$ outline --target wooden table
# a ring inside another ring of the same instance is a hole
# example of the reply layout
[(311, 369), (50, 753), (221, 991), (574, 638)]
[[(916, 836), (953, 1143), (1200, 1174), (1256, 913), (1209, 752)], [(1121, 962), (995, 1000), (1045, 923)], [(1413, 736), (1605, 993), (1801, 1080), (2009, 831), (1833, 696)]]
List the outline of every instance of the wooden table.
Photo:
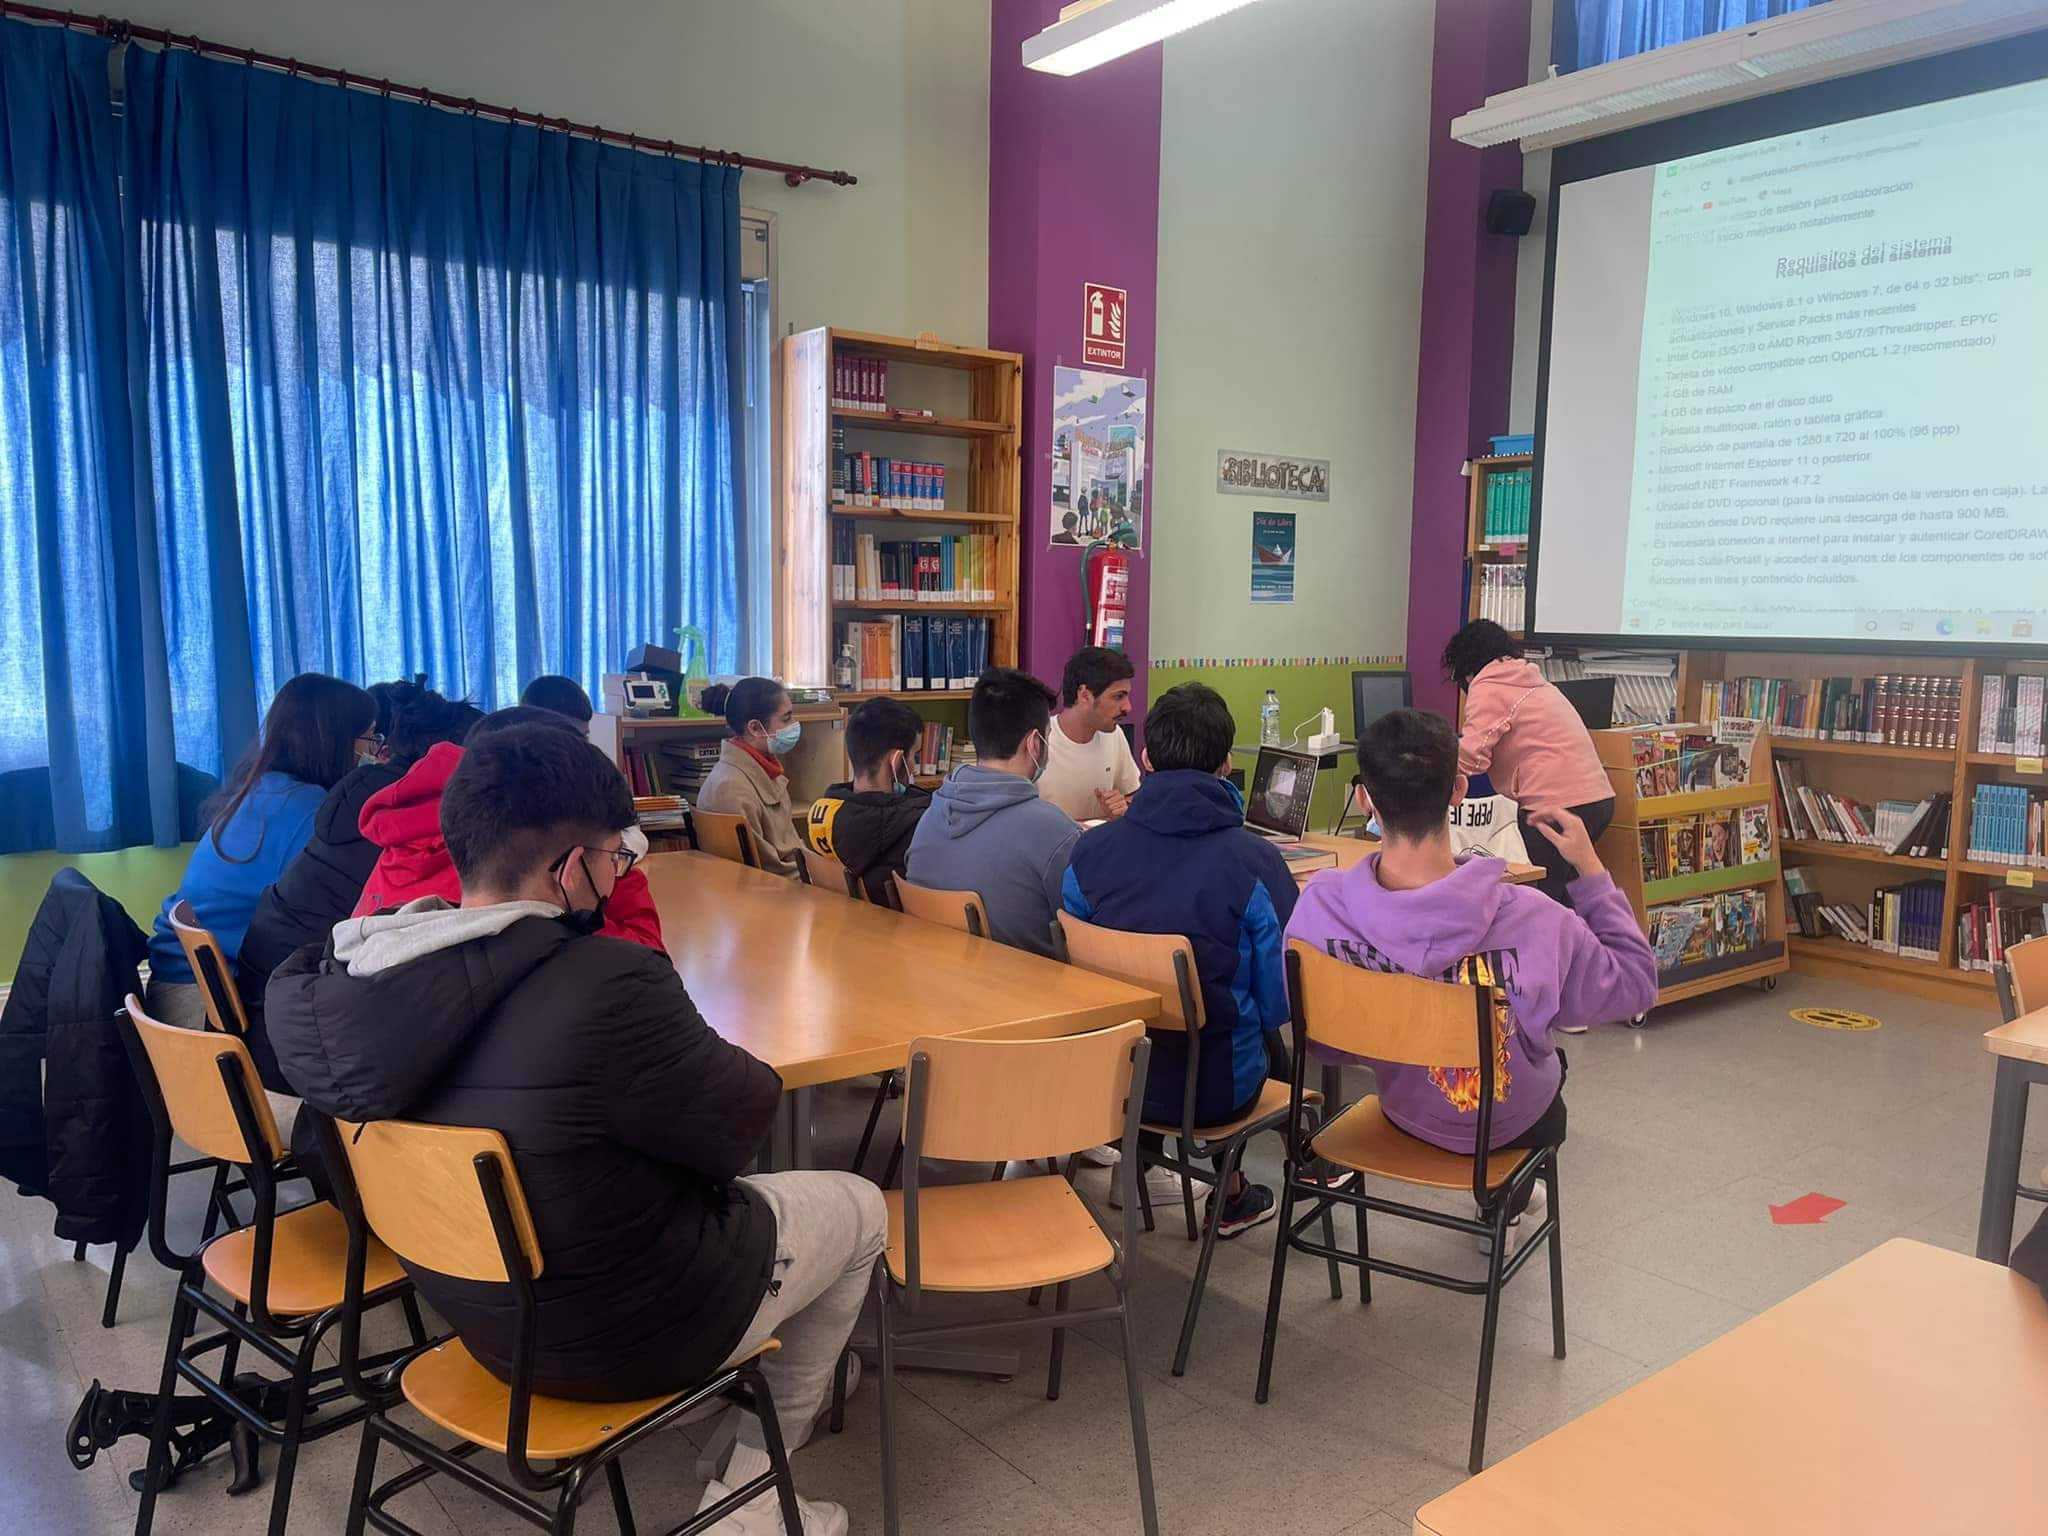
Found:
[(2021, 1194), (2034, 1201), (2048, 1201), (2048, 1190), (2023, 1185), (2019, 1178), (2030, 1090), (2035, 1084), (2048, 1084), (2048, 1008), (2018, 1017), (1984, 1034), (1986, 1048), (1998, 1057), (1976, 1252), (1978, 1258), (2003, 1265), (2010, 1257), (2016, 1200)]
[(2048, 1303), (2037, 1288), (2009, 1270), (1905, 1239), (1894, 1239), (1430, 1503), (1414, 1517), (1414, 1536), (1579, 1536), (1624, 1532), (1658, 1536), (1752, 1536), (1760, 1531), (1852, 1536), (2037, 1532), (2048, 1528), (2048, 1459), (2042, 1456), (2042, 1429), (2048, 1425)]

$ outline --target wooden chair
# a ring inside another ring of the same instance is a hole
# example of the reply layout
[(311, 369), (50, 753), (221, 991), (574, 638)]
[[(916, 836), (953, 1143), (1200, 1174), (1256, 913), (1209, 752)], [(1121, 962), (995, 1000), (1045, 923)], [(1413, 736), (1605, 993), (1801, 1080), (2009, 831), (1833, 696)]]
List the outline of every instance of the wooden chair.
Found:
[[(381, 1531), (419, 1536), (383, 1506), (389, 1498), (432, 1475), (445, 1474), (550, 1532), (570, 1532), (587, 1481), (601, 1471), (608, 1481), (621, 1532), (636, 1530), (619, 1457), (715, 1397), (724, 1396), (759, 1416), (771, 1469), (671, 1531), (672, 1536), (706, 1530), (772, 1487), (789, 1531), (803, 1528), (770, 1391), (759, 1369), (759, 1357), (780, 1347), (772, 1337), (744, 1361), (686, 1390), (636, 1400), (599, 1402), (550, 1397), (534, 1390), (535, 1282), (546, 1261), (509, 1147), (495, 1130), (384, 1121), (358, 1125), (338, 1120), (321, 1127), (337, 1167), (336, 1192), (350, 1231), (351, 1251), (341, 1353), (345, 1371), (354, 1372), (359, 1351), (364, 1252), (386, 1245), (410, 1263), (456, 1278), (504, 1286), (515, 1314), (518, 1343), (509, 1386), (478, 1362), (458, 1338), (444, 1339), (408, 1360), (397, 1377), (400, 1394), (426, 1419), (461, 1438), (447, 1449), (392, 1419), (395, 1397), (383, 1394), (364, 1426), (345, 1531), (360, 1536), (368, 1521)], [(416, 1465), (376, 1486), (379, 1447), (388, 1440)], [(510, 1483), (486, 1475), (470, 1458), (481, 1448), (500, 1453), (509, 1465)]]
[[(1149, 1022), (1148, 1031), (1170, 1032), (1186, 1040), (1186, 1069), (1180, 1116), (1173, 1122), (1144, 1121), (1142, 1131), (1177, 1138), (1178, 1156), (1140, 1147), (1141, 1164), (1166, 1168), (1180, 1177), (1188, 1239), (1202, 1244), (1171, 1369), (1174, 1376), (1184, 1375), (1215, 1247), (1223, 1202), (1217, 1196), (1239, 1170), (1247, 1142), (1262, 1131), (1284, 1131), (1290, 1111), (1289, 1083), (1269, 1078), (1252, 1110), (1226, 1123), (1206, 1126), (1196, 1124), (1195, 1105), (1206, 1020), (1192, 945), (1184, 936), (1126, 932), (1102, 927), (1063, 912), (1057, 916), (1052, 932), (1056, 954), (1077, 966), (1155, 992), (1161, 999), (1161, 1014)], [(1196, 1180), (1213, 1186), (1207, 1214), (1198, 1231), (1191, 1186)], [(1153, 1231), (1154, 1216), (1142, 1176), (1138, 1182), (1145, 1228)], [(1304, 1094), (1304, 1104), (1320, 1104), (1321, 1095), (1313, 1090)]]
[(718, 813), (696, 810), (691, 813), (692, 837), (698, 849), (750, 868), (761, 868), (743, 816), (738, 814)]
[[(1255, 1400), (1267, 1402), (1288, 1254), (1293, 1248), (1360, 1268), (1362, 1304), (1369, 1304), (1374, 1270), (1486, 1299), (1468, 1469), (1482, 1469), (1501, 1290), (1548, 1241), (1554, 1356), (1563, 1359), (1565, 1348), (1556, 1146), (1487, 1152), (1496, 1093), (1497, 1010), (1506, 999), (1485, 983), (1455, 984), (1363, 970), (1294, 941), (1287, 946), (1287, 969), (1295, 1033), (1292, 1094), (1295, 1106)], [(1477, 1091), (1475, 1154), (1443, 1151), (1398, 1129), (1385, 1116), (1376, 1095), (1362, 1098), (1306, 1132), (1304, 1075), (1312, 1044), (1392, 1063), (1470, 1073)], [(1477, 1281), (1370, 1257), (1366, 1212), (1372, 1210), (1491, 1239), (1486, 1276)], [(1469, 1190), (1481, 1214), (1467, 1218), (1366, 1194), (1363, 1179), (1332, 1186), (1310, 1167), (1319, 1159), (1364, 1174), (1433, 1190)], [(1540, 1175), (1547, 1186), (1548, 1210), (1542, 1223), (1508, 1255), (1508, 1210), (1513, 1199)], [(1306, 1240), (1301, 1233), (1334, 1202), (1352, 1207), (1356, 1226), (1356, 1254)], [(1316, 1202), (1307, 1215), (1295, 1217), (1297, 1198)]]
[(210, 1027), (222, 1033), (244, 1036), (248, 1033), (248, 1018), (233, 976), (233, 967), (215, 936), (200, 924), (188, 900), (180, 899), (168, 912), (168, 920), (198, 983)]
[[(1043, 1040), (1001, 1041), (925, 1038), (911, 1044), (903, 1188), (885, 1192), (891, 1235), (875, 1281), (880, 1304), (880, 1373), (884, 1530), (898, 1536), (894, 1390), (895, 1351), (900, 1345), (1029, 1327), (1054, 1329), (1046, 1396), (1059, 1397), (1065, 1329), (1113, 1317), (1120, 1324), (1144, 1531), (1155, 1536), (1158, 1529), (1140, 1370), (1130, 1309), (1135, 1232), (1137, 1145), (1150, 1041), (1136, 1021), (1079, 1035)], [(1054, 1310), (916, 1326), (926, 1292), (1025, 1292), (1055, 1286)], [(1124, 1183), (1120, 1239), (1112, 1239), (1071, 1184), (1075, 1155), (1107, 1141), (1123, 1150), (1114, 1175)], [(1047, 1158), (1066, 1158), (1066, 1174), (989, 1182), (924, 1186), (922, 1159), (984, 1163)], [(1071, 1282), (1106, 1271), (1116, 1294), (1115, 1305), (1069, 1311)]]
[(866, 899), (861, 884), (835, 856), (815, 850), (807, 843), (799, 841), (799, 873), (804, 883), (823, 890), (838, 892), (858, 901)]
[(2011, 945), (2005, 950), (2005, 964), (2010, 980), (2015, 1010), (2009, 1017), (2048, 1008), (2048, 936), (2036, 936)]
[(991, 931), (985, 906), (977, 892), (941, 890), (916, 885), (902, 875), (892, 876), (891, 885), (898, 909), (912, 917), (950, 927), (977, 937), (989, 936)]
[(1976, 1251), (1978, 1258), (2003, 1265), (2009, 1261), (2017, 1199), (2048, 1204), (2048, 1168), (2042, 1171), (2039, 1185), (2026, 1183), (2020, 1176), (2031, 1087), (2048, 1083), (2048, 936), (2036, 936), (2008, 946), (2004, 966), (1995, 973), (2004, 1024), (1985, 1035), (1986, 1048), (1998, 1057)]
[[(149, 1536), (158, 1492), (184, 1467), (170, 1467), (170, 1440), (179, 1380), (188, 1381), (255, 1435), (279, 1446), (268, 1529), (271, 1536), (285, 1533), (299, 1446), (361, 1421), (370, 1409), (365, 1401), (342, 1405), (347, 1392), (333, 1369), (317, 1369), (320, 1345), (340, 1319), (348, 1280), (348, 1233), (340, 1210), (323, 1200), (281, 1212), (276, 1209), (277, 1168), (286, 1151), (246, 1046), (235, 1036), (168, 1026), (149, 1018), (130, 995), (125, 1040), (156, 1130), (149, 1239), (157, 1259), (179, 1275), (135, 1533)], [(164, 1230), (169, 1150), (173, 1133), (200, 1153), (241, 1169), (255, 1198), (251, 1224), (207, 1240), (191, 1255), (171, 1250)], [(415, 1346), (426, 1339), (409, 1282), (392, 1253), (377, 1243), (363, 1253), (360, 1295), (365, 1306), (401, 1301)], [(242, 1345), (291, 1373), (283, 1383), (236, 1377)], [(222, 1332), (186, 1342), (202, 1314), (221, 1326)], [(208, 1376), (201, 1361), (219, 1349), (219, 1375)], [(308, 1409), (332, 1410), (307, 1423)]]

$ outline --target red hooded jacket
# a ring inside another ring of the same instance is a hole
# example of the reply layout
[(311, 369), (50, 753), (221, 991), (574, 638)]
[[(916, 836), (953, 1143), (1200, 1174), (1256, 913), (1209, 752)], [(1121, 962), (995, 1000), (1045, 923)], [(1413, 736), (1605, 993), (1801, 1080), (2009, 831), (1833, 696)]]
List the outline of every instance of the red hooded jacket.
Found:
[[(359, 824), (362, 835), (382, 850), (351, 915), (364, 916), (432, 894), (456, 904), (462, 899), (461, 884), (441, 832), (439, 814), (442, 795), (463, 754), (460, 745), (437, 743), (400, 779), (365, 801)], [(666, 953), (659, 918), (644, 874), (637, 868), (618, 881), (607, 903), (603, 933)]]

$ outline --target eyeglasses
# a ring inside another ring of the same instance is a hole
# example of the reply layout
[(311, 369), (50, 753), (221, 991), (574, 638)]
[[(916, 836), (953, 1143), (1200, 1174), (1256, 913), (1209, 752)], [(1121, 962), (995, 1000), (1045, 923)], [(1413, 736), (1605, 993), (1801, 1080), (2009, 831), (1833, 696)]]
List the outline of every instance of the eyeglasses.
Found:
[[(641, 856), (632, 850), (623, 846), (614, 848), (584, 848), (583, 853), (594, 853), (612, 860), (616, 878), (621, 879), (632, 870)], [(573, 848), (557, 858), (548, 868), (549, 874), (556, 874), (563, 869)]]
[(361, 746), (365, 745), (377, 751), (383, 750), (387, 743), (387, 738), (383, 733), (373, 730), (359, 734), (355, 740), (357, 745)]

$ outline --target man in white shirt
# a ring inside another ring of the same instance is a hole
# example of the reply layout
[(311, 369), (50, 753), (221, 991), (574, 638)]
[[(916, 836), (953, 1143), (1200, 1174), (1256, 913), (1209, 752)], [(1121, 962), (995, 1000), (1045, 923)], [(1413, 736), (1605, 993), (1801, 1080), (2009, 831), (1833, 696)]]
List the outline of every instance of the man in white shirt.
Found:
[(1064, 669), (1060, 710), (1047, 737), (1048, 761), (1038, 784), (1039, 795), (1079, 822), (1120, 818), (1141, 781), (1138, 768), (1119, 723), (1130, 714), (1134, 666), (1121, 651), (1090, 645), (1071, 656)]

